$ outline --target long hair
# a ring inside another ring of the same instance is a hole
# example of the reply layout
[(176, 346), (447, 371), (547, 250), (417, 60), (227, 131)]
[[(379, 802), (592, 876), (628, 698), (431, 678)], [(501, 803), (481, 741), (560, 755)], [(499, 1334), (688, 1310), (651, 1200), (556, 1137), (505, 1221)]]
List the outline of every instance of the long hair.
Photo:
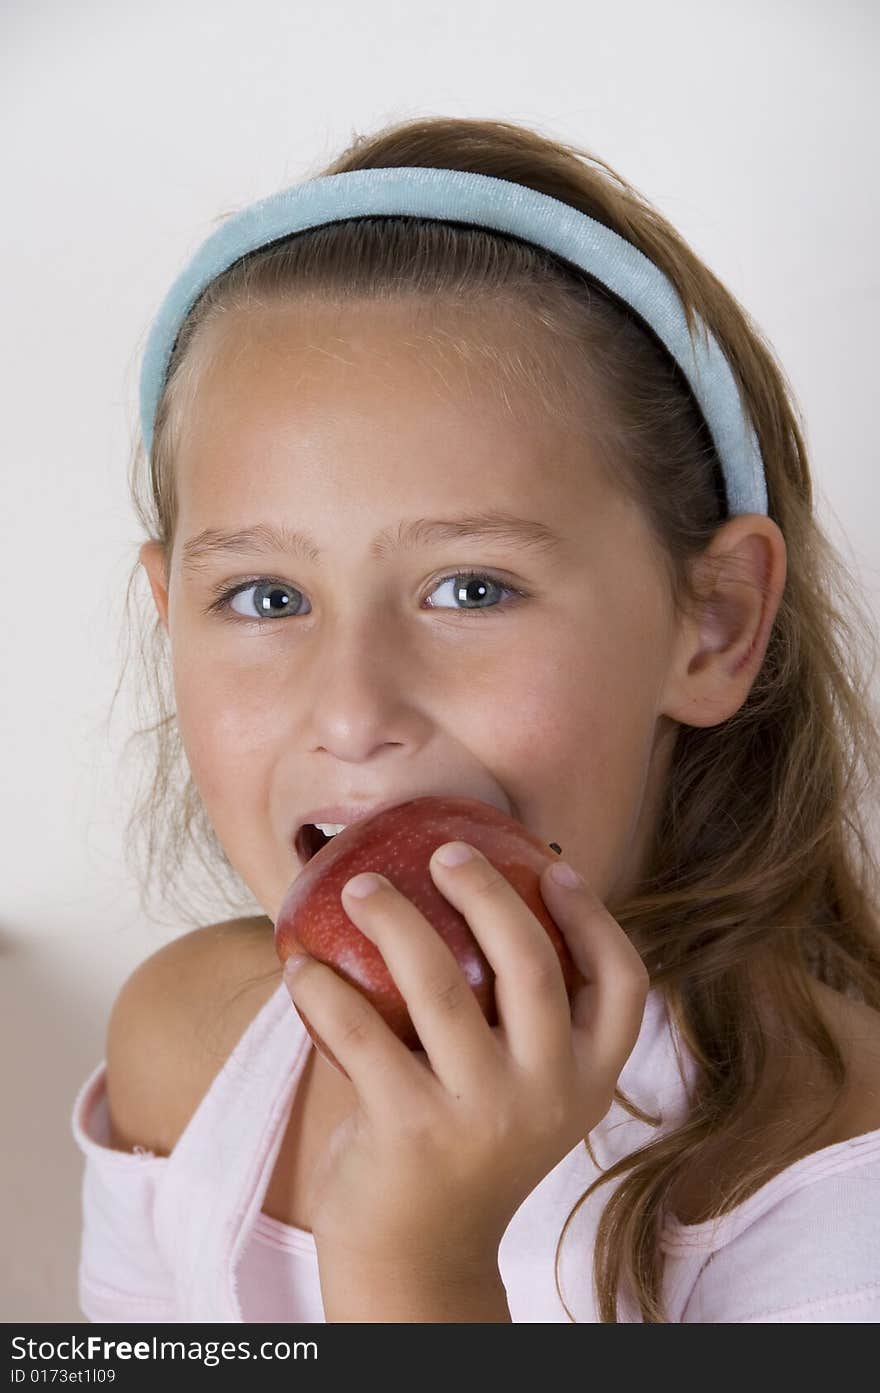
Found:
[[(600, 1185), (619, 1181), (602, 1213), (592, 1258), (600, 1321), (618, 1320), (618, 1294), (626, 1285), (647, 1322), (664, 1322), (659, 1220), (679, 1180), (726, 1149), (758, 1095), (767, 1060), (781, 1041), (808, 1054), (835, 1092), (847, 1080), (845, 1061), (815, 1006), (807, 984), (817, 980), (880, 1011), (879, 869), (870, 847), (861, 802), (880, 772), (880, 739), (870, 695), (876, 638), (857, 583), (817, 521), (801, 420), (783, 369), (747, 312), (645, 197), (597, 156), (509, 122), (430, 117), (407, 121), (356, 139), (323, 173), (388, 166), (426, 166), (478, 172), (526, 185), (582, 210), (636, 245), (677, 287), (690, 327), (697, 312), (728, 356), (763, 452), (771, 515), (786, 539), (788, 575), (763, 662), (743, 706), (729, 719), (704, 729), (680, 725), (651, 852), (636, 892), (607, 907), (637, 947), (697, 1065), (685, 1121), (601, 1173), (573, 1208), (556, 1248), (557, 1291), (560, 1244), (577, 1207)], [(599, 285), (530, 244), (487, 230), (408, 217), (357, 218), (296, 234), (241, 258), (202, 292), (179, 335), (157, 416), (151, 460), (136, 440), (130, 478), (133, 505), (148, 537), (172, 554), (177, 519), (174, 462), (181, 421), (198, 383), (200, 335), (208, 324), (239, 309), (320, 298), (428, 299), (473, 315), (447, 342), (464, 357), (478, 353), (480, 305), (504, 304), (522, 330), (523, 351), (490, 365), (531, 390), (573, 429), (585, 429), (609, 477), (639, 504), (659, 545), (678, 614), (701, 603), (693, 567), (724, 520), (719, 465), (710, 436), (683, 376), (650, 331)], [(126, 853), (142, 891), (188, 915), (178, 895), (190, 852), (227, 885), (233, 911), (262, 914), (223, 852), (187, 769), (175, 718), (164, 632), (150, 604), (137, 615), (141, 636), (138, 693), (148, 700), (149, 720), (130, 739), (146, 742), (147, 788), (126, 829)], [(769, 1130), (760, 1155), (719, 1188), (712, 1214), (726, 1213), (800, 1153), (834, 1109), (811, 1121), (796, 1116)], [(778, 1015), (773, 1032), (757, 1005), (757, 970)], [(125, 599), (127, 612), (141, 564), (135, 563)], [(614, 1097), (635, 1115), (646, 1119), (618, 1089)], [(600, 409), (577, 415), (587, 393)]]

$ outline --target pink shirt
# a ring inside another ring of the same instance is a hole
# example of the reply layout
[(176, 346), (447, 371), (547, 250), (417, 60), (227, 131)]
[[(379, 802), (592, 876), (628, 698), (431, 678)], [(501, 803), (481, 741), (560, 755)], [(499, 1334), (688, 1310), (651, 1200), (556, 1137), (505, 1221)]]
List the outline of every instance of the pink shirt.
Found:
[[(82, 1192), (83, 1227), (78, 1279), (81, 1311), (92, 1322), (324, 1322), (315, 1243), (311, 1234), (260, 1213), (311, 1042), (282, 983), (245, 1031), (167, 1158), (136, 1148), (129, 1153), (110, 1149), (103, 1060), (77, 1093), (72, 1116), (72, 1134), (85, 1159)], [(880, 1322), (880, 1129), (814, 1153), (786, 1169), (723, 1219), (686, 1227), (667, 1217), (662, 1233), (666, 1308), (672, 1322)], [(554, 1283), (554, 1257), (561, 1228), (578, 1198), (598, 1174), (581, 1142), (530, 1193), (509, 1222), (499, 1249), (499, 1268), (514, 1323), (569, 1322)], [(639, 1038), (619, 1080), (622, 1091), (647, 1112), (663, 1116), (662, 1133), (684, 1118), (692, 1062), (668, 1019), (660, 991), (649, 993)], [(567, 1231), (560, 1255), (559, 1285), (578, 1323), (597, 1321), (592, 1278), (592, 1254), (598, 1218), (617, 1182), (609, 1182), (582, 1205)], [(616, 1102), (589, 1137), (598, 1160), (605, 1166), (659, 1134), (657, 1130), (630, 1117)], [(624, 1307), (621, 1318), (639, 1323), (637, 1311)]]

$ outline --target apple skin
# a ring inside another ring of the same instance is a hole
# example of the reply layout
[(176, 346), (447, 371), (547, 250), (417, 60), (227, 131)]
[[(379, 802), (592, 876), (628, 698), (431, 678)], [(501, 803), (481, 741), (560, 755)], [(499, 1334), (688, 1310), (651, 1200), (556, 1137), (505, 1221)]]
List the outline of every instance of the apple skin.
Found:
[[(540, 874), (547, 863), (556, 859), (547, 845), (519, 822), (477, 798), (425, 796), (403, 802), (347, 826), (310, 859), (292, 883), (280, 907), (274, 930), (274, 946), (282, 965), (293, 951), (303, 951), (329, 966), (367, 998), (399, 1039), (411, 1050), (423, 1049), (405, 1003), (377, 946), (362, 933), (343, 908), (341, 893), (346, 882), (360, 872), (371, 870), (381, 874), (420, 911), (448, 945), (464, 973), (490, 1026), (498, 1025), (493, 971), (463, 915), (435, 887), (428, 863), (435, 849), (448, 841), (462, 840), (474, 846), (505, 876), (546, 931), (558, 955), (569, 1000), (584, 979), (575, 966), (564, 939), (544, 903), (540, 888)], [(333, 1066), (349, 1077), (298, 1007), (298, 1014), (315, 1045)]]

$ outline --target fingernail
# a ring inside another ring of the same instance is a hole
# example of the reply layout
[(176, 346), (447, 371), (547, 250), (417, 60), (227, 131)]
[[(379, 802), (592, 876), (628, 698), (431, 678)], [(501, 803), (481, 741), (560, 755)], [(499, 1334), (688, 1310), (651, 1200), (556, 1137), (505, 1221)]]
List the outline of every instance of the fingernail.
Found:
[(354, 898), (365, 898), (380, 888), (382, 884), (382, 878), (375, 873), (367, 872), (355, 876), (347, 882), (343, 892)]
[(567, 888), (576, 888), (584, 884), (583, 878), (566, 862), (558, 861), (553, 863), (549, 871), (549, 875), (556, 883)]
[(308, 960), (309, 955), (301, 953), (295, 952), (289, 955), (285, 961), (283, 969), (283, 976), (288, 979), (294, 976), (297, 972)]
[(454, 867), (473, 857), (474, 853), (470, 846), (460, 841), (454, 841), (440, 847), (435, 853), (436, 859), (445, 866)]

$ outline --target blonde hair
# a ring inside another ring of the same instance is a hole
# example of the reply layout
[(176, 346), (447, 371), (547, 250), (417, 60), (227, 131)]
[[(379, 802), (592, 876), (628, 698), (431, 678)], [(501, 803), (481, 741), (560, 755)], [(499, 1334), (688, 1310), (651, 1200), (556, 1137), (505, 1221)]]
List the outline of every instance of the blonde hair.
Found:
[[(664, 1322), (659, 1222), (671, 1193), (693, 1166), (721, 1152), (758, 1095), (766, 1063), (781, 1042), (757, 1008), (756, 976), (770, 989), (785, 1039), (811, 1055), (835, 1092), (846, 1080), (845, 1062), (807, 990), (814, 979), (880, 1010), (879, 868), (869, 844), (860, 800), (880, 772), (880, 739), (870, 697), (876, 639), (857, 584), (816, 519), (802, 425), (786, 375), (746, 311), (643, 196), (597, 156), (509, 122), (430, 117), (396, 124), (353, 142), (323, 173), (400, 164), (467, 170), (516, 181), (581, 209), (639, 247), (675, 284), (689, 320), (698, 312), (726, 352), (756, 430), (765, 463), (770, 512), (788, 546), (786, 584), (762, 666), (741, 709), (718, 726), (680, 727), (653, 846), (636, 893), (607, 907), (636, 944), (697, 1067), (685, 1122), (612, 1165), (585, 1191), (560, 1234), (555, 1265), (570, 1220), (596, 1187), (620, 1179), (599, 1223), (593, 1271), (600, 1321), (615, 1322), (624, 1284), (647, 1322)], [(179, 338), (157, 415), (151, 462), (137, 440), (130, 478), (133, 505), (146, 533), (172, 556), (177, 515), (174, 464), (177, 434), (199, 375), (193, 343), (207, 325), (242, 308), (313, 297), (431, 298), (436, 305), (503, 305), (539, 344), (539, 351), (494, 362), (558, 413), (589, 394), (604, 407), (585, 427), (610, 476), (639, 503), (657, 540), (678, 612), (701, 603), (692, 567), (724, 520), (718, 465), (710, 437), (679, 371), (642, 325), (607, 293), (538, 249), (491, 231), (410, 219), (367, 219), (313, 229), (252, 253), (215, 280), (196, 303)], [(148, 785), (127, 826), (126, 853), (144, 897), (150, 890), (188, 916), (176, 893), (190, 851), (227, 884), (233, 910), (261, 913), (226, 858), (188, 772), (175, 720), (164, 630), (142, 613), (139, 683), (154, 717), (130, 738), (149, 741)], [(713, 1214), (727, 1212), (798, 1155), (835, 1109), (833, 1103), (807, 1130), (794, 1117), (768, 1134), (760, 1156), (718, 1192)], [(463, 356), (475, 352), (476, 328), (455, 345)], [(560, 345), (548, 372), (540, 367), (546, 342)], [(657, 1126), (618, 1091), (614, 1097), (634, 1115)], [(125, 611), (141, 568), (137, 562), (129, 582)]]

